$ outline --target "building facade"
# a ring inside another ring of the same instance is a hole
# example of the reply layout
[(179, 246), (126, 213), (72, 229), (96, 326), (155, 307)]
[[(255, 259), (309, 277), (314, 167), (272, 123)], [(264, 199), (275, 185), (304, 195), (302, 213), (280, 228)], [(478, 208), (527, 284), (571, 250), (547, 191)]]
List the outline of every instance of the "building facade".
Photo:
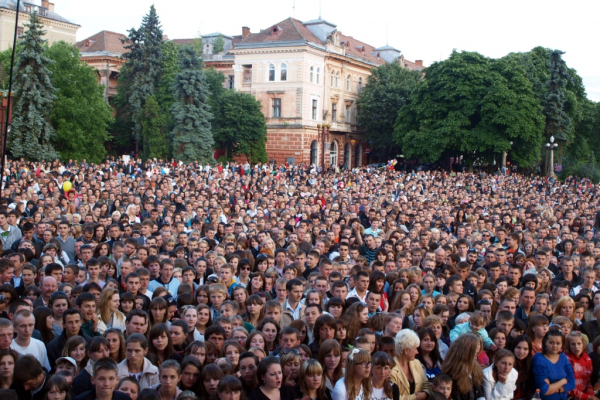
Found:
[[(24, 35), (25, 29), (25, 25), (29, 23), (30, 15), (37, 12), (44, 26), (43, 28), (46, 32), (44, 38), (48, 40), (49, 45), (55, 42), (62, 40), (71, 44), (76, 44), (76, 34), (80, 26), (66, 19), (55, 12), (55, 5), (47, 0), (42, 0), (41, 5), (31, 2), (21, 0), (20, 7), (17, 34), (19, 38)], [(17, 0), (0, 0), (0, 52), (12, 47), (14, 37)]]
[(362, 132), (356, 121), (357, 111), (357, 100), (361, 91), (367, 83), (371, 68), (398, 61), (404, 68), (423, 69), (421, 60), (414, 63), (404, 60), (400, 51), (390, 46), (374, 47), (344, 34), (336, 29), (336, 25), (322, 19), (306, 22), (289, 18), (252, 35), (247, 27), (242, 29), (242, 37), (223, 57), (223, 61), (232, 62), (232, 71), (224, 65), (222, 69), (234, 89), (250, 93), (260, 101), (267, 123), (267, 152), (269, 159), (275, 159), (278, 163), (282, 162), (351, 167), (363, 165), (367, 162), (368, 143), (364, 142)]

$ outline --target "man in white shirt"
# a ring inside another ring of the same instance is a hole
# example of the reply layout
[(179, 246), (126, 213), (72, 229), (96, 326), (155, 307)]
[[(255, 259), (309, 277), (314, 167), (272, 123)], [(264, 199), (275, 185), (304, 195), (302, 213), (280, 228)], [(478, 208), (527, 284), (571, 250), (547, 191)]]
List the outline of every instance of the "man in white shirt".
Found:
[(32, 355), (38, 360), (47, 371), (50, 371), (50, 366), (45, 345), (42, 341), (35, 339), (31, 337), (34, 329), (35, 322), (35, 318), (32, 312), (28, 310), (20, 310), (15, 315), (13, 323), (17, 335), (12, 342), (10, 348), (22, 355)]

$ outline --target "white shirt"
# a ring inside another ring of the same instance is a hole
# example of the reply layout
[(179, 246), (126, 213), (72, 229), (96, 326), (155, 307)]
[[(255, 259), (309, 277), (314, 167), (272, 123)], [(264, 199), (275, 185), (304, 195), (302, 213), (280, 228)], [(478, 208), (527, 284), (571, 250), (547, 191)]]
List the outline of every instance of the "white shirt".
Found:
[(370, 400), (368, 399), (364, 399), (363, 389), (362, 388), (362, 384), (358, 395), (353, 399), (348, 399), (348, 395), (346, 386), (344, 381), (344, 377), (343, 377), (337, 381), (334, 387), (332, 394), (332, 400)]
[(359, 298), (362, 302), (366, 302), (366, 299), (368, 292), (369, 294), (368, 289), (365, 293), (364, 297), (361, 297), (357, 294), (356, 289), (355, 287), (353, 290), (349, 292), (349, 293), (346, 297), (346, 299), (353, 297)]
[(31, 338), (30, 343), (28, 347), (23, 347), (19, 346), (14, 338), (12, 342), (10, 348), (16, 351), (22, 355), (33, 355), (42, 365), (47, 371), (51, 370), (47, 354), (46, 348), (43, 342), (35, 338)]

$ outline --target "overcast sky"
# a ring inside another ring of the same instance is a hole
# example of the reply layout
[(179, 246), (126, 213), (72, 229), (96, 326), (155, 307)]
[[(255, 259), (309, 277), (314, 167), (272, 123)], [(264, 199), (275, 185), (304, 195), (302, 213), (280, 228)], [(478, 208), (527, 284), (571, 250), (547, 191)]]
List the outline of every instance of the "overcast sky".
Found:
[(483, 0), (421, 0), (367, 1), (295, 0), (295, 12), (293, 0), (234, 0), (220, 1), (164, 0), (53, 0), (57, 13), (81, 25), (76, 39), (82, 40), (102, 30), (124, 33), (131, 27), (139, 27), (142, 18), (148, 11), (151, 4), (155, 4), (166, 35), (170, 38), (189, 38), (218, 31), (227, 35), (241, 35), (241, 26), (250, 26), (252, 33), (267, 28), (284, 19), (292, 16), (302, 21), (317, 19), (320, 8), (322, 18), (334, 23), (341, 32), (375, 46), (386, 45), (386, 26), (388, 44), (402, 51), (407, 60), (423, 60), (426, 65), (447, 58), (453, 49), (479, 52), (487, 56), (497, 58), (512, 52), (523, 52), (539, 46), (565, 51), (564, 59), (571, 68), (575, 68), (583, 79), (590, 100), (600, 101), (600, 34), (598, 28), (600, 13), (600, 0), (575, 0), (570, 3), (556, 0), (505, 0), (501, 1)]

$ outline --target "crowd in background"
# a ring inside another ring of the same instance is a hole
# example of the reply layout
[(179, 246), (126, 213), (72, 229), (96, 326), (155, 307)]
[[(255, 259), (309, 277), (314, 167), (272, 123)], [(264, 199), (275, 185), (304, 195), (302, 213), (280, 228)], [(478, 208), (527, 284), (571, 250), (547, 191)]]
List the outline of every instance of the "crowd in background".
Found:
[(600, 228), (598, 186), (589, 181), (571, 177), (564, 182), (544, 177), (437, 171), (403, 172), (369, 167), (322, 171), (310, 166), (236, 163), (216, 166), (114, 158), (97, 165), (77, 161), (44, 163), (9, 161), (4, 175), (0, 207), (0, 400), (315, 400), (425, 400), (528, 399), (532, 398), (597, 400), (600, 386)]

